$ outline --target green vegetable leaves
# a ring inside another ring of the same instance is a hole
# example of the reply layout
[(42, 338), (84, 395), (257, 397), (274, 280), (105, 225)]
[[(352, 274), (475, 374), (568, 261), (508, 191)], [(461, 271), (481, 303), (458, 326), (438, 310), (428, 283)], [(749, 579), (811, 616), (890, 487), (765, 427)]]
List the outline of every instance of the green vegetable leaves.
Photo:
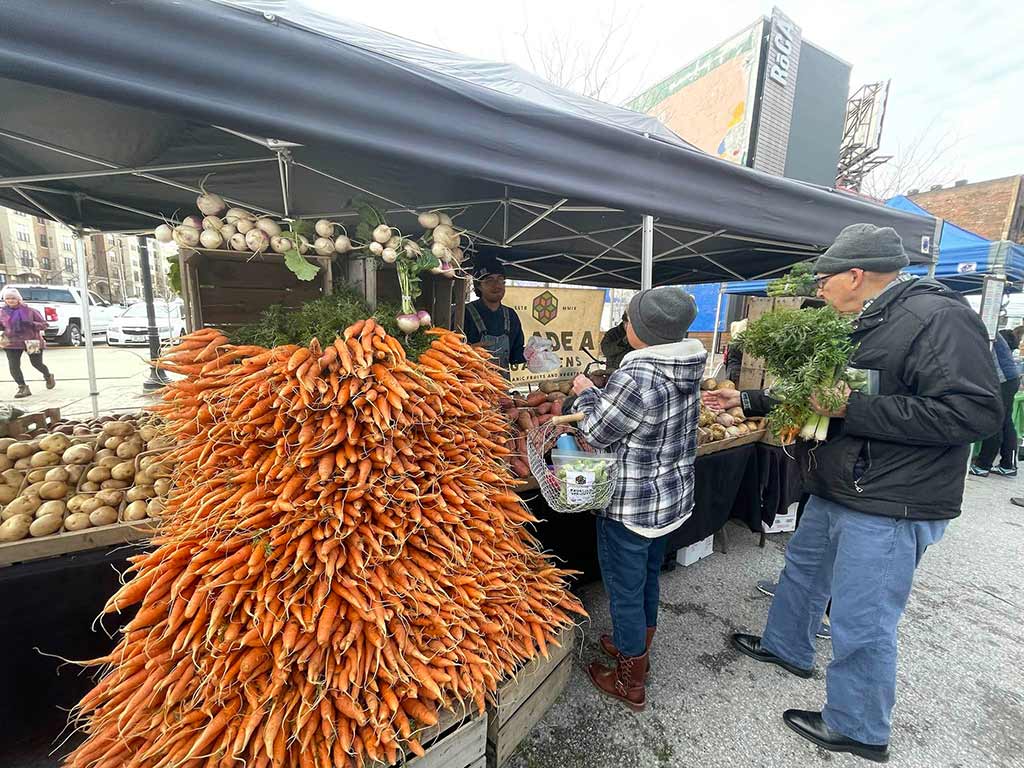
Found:
[(804, 262), (794, 266), (787, 274), (780, 278), (770, 281), (766, 288), (766, 294), (771, 297), (785, 297), (789, 296), (798, 297), (806, 296), (812, 297), (816, 295), (816, 284), (811, 263)]
[(305, 281), (313, 280), (320, 271), (320, 267), (312, 263), (302, 256), (297, 249), (293, 248), (284, 254), (284, 262), (288, 269), (294, 273), (298, 279)]

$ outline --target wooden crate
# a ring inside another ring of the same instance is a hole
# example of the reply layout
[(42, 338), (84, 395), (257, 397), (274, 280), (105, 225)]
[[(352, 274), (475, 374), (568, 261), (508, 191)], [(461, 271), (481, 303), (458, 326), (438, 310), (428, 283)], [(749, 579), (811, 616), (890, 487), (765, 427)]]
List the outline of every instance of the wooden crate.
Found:
[(765, 375), (764, 369), (760, 368), (749, 367), (745, 365), (741, 367), (739, 379), (736, 385), (739, 390), (755, 390), (762, 389)]
[[(419, 740), (425, 749), (425, 754), (415, 758), (410, 753), (397, 763), (406, 768), (484, 768), (487, 731), (487, 716), (479, 714), (466, 715), (446, 710), (440, 715), (439, 723), (420, 734)], [(366, 761), (363, 765), (367, 768), (386, 768), (385, 764), (377, 761)]]
[(765, 434), (764, 429), (759, 431), (742, 435), (738, 437), (706, 443), (697, 447), (697, 456), (702, 456), (757, 442), (762, 442)]
[(48, 429), (61, 420), (60, 410), (56, 408), (51, 408), (39, 412), (27, 414), (4, 422), (0, 422), (0, 437), (27, 438), (33, 431)]
[(148, 539), (154, 534), (155, 521), (147, 519), (143, 521), (120, 523), (77, 531), (65, 531), (61, 533), (38, 538), (28, 538), (17, 541), (0, 544), (0, 568), (17, 563), (59, 556), (71, 553), (112, 546)]
[(559, 697), (567, 685), (572, 669), (573, 633), (571, 629), (563, 632), (559, 640), (561, 647), (549, 647), (549, 659), (538, 658), (529, 663), (515, 676), (499, 686), (495, 703), (488, 711), (487, 742), (487, 768), (499, 768), (505, 764), (522, 741)]

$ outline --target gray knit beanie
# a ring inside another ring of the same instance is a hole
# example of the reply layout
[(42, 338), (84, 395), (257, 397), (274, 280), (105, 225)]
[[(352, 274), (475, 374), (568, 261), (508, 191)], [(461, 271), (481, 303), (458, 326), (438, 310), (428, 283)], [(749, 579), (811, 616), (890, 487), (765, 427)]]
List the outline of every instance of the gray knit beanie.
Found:
[(814, 267), (815, 273), (830, 275), (857, 268), (870, 272), (883, 274), (897, 272), (908, 265), (909, 261), (898, 233), (891, 227), (879, 227), (866, 223), (848, 225), (840, 233), (834, 242), (817, 260)]
[(694, 299), (679, 286), (666, 286), (639, 291), (630, 301), (627, 311), (628, 320), (638, 338), (646, 344), (653, 346), (678, 342), (685, 338), (689, 327), (696, 317), (697, 309)]

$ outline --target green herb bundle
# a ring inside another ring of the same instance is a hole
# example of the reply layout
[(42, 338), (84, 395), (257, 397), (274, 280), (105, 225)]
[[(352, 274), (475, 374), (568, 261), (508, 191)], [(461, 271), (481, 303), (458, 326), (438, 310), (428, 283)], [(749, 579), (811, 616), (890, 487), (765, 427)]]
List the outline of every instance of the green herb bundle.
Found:
[(777, 279), (770, 281), (766, 287), (766, 294), (771, 297), (812, 297), (816, 295), (816, 283), (812, 268), (812, 263), (804, 262), (794, 266), (787, 274)]
[(834, 386), (841, 381), (854, 347), (850, 339), (853, 328), (852, 321), (830, 307), (798, 309), (777, 309), (750, 323), (743, 335), (745, 352), (764, 360), (765, 368), (776, 380), (771, 389), (772, 396), (779, 401), (768, 416), (768, 423), (773, 432), (787, 442), (798, 436), (804, 439), (824, 440), (827, 435), (829, 418), (816, 415), (811, 408), (811, 396), (817, 394), (819, 400), (828, 410), (842, 406)]

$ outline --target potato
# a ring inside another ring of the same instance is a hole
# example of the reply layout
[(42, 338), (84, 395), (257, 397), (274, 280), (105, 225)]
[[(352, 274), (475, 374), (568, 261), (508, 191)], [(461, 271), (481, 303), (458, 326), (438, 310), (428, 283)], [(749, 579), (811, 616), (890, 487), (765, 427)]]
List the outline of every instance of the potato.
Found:
[(50, 535), (57, 532), (62, 527), (63, 519), (61, 515), (49, 515), (35, 519), (30, 525), (29, 533), (33, 537), (38, 537)]
[(701, 390), (706, 391), (711, 391), (716, 389), (717, 385), (717, 381), (713, 378), (709, 378), (702, 381), (701, 386)]
[(76, 531), (86, 529), (91, 527), (91, 522), (88, 514), (78, 512), (70, 515), (64, 520), (64, 526), (67, 531)]
[(12, 468), (14, 463), (12, 460), (7, 457), (4, 453), (0, 453), (0, 472), (5, 471)]
[(114, 466), (110, 471), (111, 479), (118, 480), (132, 480), (135, 476), (134, 462), (130, 461), (125, 461)]
[(738, 427), (733, 426), (726, 429), (726, 433), (727, 437), (732, 438), (740, 436), (740, 432)]
[(162, 478), (170, 477), (172, 471), (170, 466), (165, 462), (157, 462), (150, 465), (146, 470), (149, 476), (157, 479)]
[(116, 523), (118, 518), (117, 511), (113, 506), (102, 506), (89, 514), (90, 523), (94, 526), (102, 526)]
[(7, 449), (12, 445), (18, 442), (15, 438), (5, 437), (0, 439), (0, 453), (6, 454)]
[(128, 490), (125, 497), (128, 502), (134, 502), (140, 500), (147, 500), (157, 495), (153, 485), (137, 485)]
[(163, 514), (164, 508), (164, 503), (159, 499), (151, 499), (147, 506), (147, 516), (151, 518), (158, 518)]
[(108, 436), (125, 437), (132, 435), (136, 430), (129, 422), (111, 421), (104, 424), (102, 432)]
[(79, 506), (79, 511), (88, 514), (103, 506), (107, 506), (100, 500), (94, 496), (89, 497), (85, 497)]
[(124, 520), (131, 522), (142, 520), (147, 517), (148, 506), (146, 501), (142, 500), (135, 500), (126, 507), (123, 514)]
[(75, 495), (67, 503), (67, 511), (71, 513), (75, 513), (80, 511), (83, 503), (91, 497), (83, 495)]
[(13, 468), (3, 471), (0, 475), (3, 479), (3, 483), (19, 489), (25, 478), (25, 473)]
[(157, 495), (165, 498), (169, 493), (171, 485), (171, 482), (169, 478), (159, 478), (154, 483), (154, 489)]
[(727, 410), (726, 412), (730, 415), (737, 421), (741, 421), (745, 420), (745, 413), (741, 407), (734, 407)]
[(102, 504), (114, 507), (118, 507), (124, 499), (124, 494), (121, 490), (115, 489), (103, 489), (96, 493), (96, 499), (102, 502)]
[(42, 502), (38, 497), (24, 494), (15, 499), (4, 507), (2, 514), (3, 519), (8, 519), (13, 516), (24, 515), (32, 517)]
[(39, 497), (45, 500), (50, 500), (63, 499), (68, 493), (69, 489), (66, 483), (55, 481), (43, 482), (39, 489)]
[(0, 507), (13, 501), (18, 495), (18, 488), (4, 484), (0, 484)]
[(110, 479), (102, 482), (100, 485), (100, 490), (122, 490), (131, 487), (132, 483), (128, 481)]
[(17, 442), (12, 444), (7, 449), (6, 456), (13, 461), (29, 457), (35, 452), (30, 442)]
[(110, 469), (123, 461), (118, 457), (114, 455), (110, 456), (104, 457), (97, 462), (97, 466), (101, 466), (107, 469)]
[(43, 482), (48, 469), (42, 468), (31, 470), (26, 476), (26, 482), (30, 483), (30, 484)]
[(155, 483), (155, 478), (151, 477), (148, 472), (144, 470), (141, 470), (134, 475), (134, 484), (139, 485), (151, 485)]
[(103, 447), (110, 450), (115, 450), (124, 442), (126, 438), (118, 436), (113, 436), (103, 440)]
[(78, 483), (84, 475), (87, 469), (87, 465), (66, 465), (64, 468), (68, 476), (68, 482), (73, 485), (77, 486)]
[(717, 383), (716, 390), (732, 390), (736, 389), (736, 385), (732, 381), (728, 380), (724, 380)]
[(90, 436), (92, 433), (89, 427), (82, 425), (74, 427), (72, 434), (76, 436)]
[(560, 387), (559, 383), (554, 381), (543, 381), (538, 384), (538, 389), (545, 394), (549, 394), (553, 392), (560, 391), (559, 387)]
[(146, 443), (158, 437), (159, 435), (159, 430), (155, 427), (148, 425), (140, 428), (137, 435)]
[(161, 450), (167, 448), (171, 448), (176, 444), (173, 438), (168, 436), (160, 435), (147, 442), (147, 450)]
[(144, 446), (141, 440), (132, 439), (126, 441), (117, 447), (115, 452), (118, 457), (124, 459), (132, 459), (144, 450)]
[(14, 468), (18, 470), (26, 471), (32, 468), (31, 460), (30, 456), (25, 458), (22, 458), (15, 461)]
[(70, 474), (66, 467), (55, 467), (48, 470), (41, 470), (44, 472), (43, 479), (49, 482), (59, 482), (68, 483), (70, 480)]
[(97, 462), (110, 457), (116, 457), (113, 450), (105, 449), (101, 449), (96, 452), (94, 458)]
[(81, 465), (87, 464), (93, 461), (95, 453), (92, 448), (86, 445), (76, 445), (66, 449), (61, 458), (64, 464)]
[(0, 526), (0, 542), (10, 542), (19, 540), (25, 538), (28, 534), (33, 521), (31, 517), (24, 515), (16, 515), (6, 519)]
[(94, 482), (88, 481), (81, 484), (79, 488), (80, 491), (90, 493), (96, 492), (100, 490), (100, 484)]
[(95, 466), (86, 473), (86, 479), (91, 482), (100, 483), (111, 478), (111, 473), (109, 468), (101, 466)]
[(51, 500), (44, 501), (36, 511), (34, 516), (37, 518), (53, 514), (64, 516), (66, 510), (66, 506), (63, 500)]
[(57, 433), (48, 435), (40, 440), (40, 447), (43, 451), (55, 453), (59, 455), (68, 449), (71, 445), (71, 441), (66, 435)]

